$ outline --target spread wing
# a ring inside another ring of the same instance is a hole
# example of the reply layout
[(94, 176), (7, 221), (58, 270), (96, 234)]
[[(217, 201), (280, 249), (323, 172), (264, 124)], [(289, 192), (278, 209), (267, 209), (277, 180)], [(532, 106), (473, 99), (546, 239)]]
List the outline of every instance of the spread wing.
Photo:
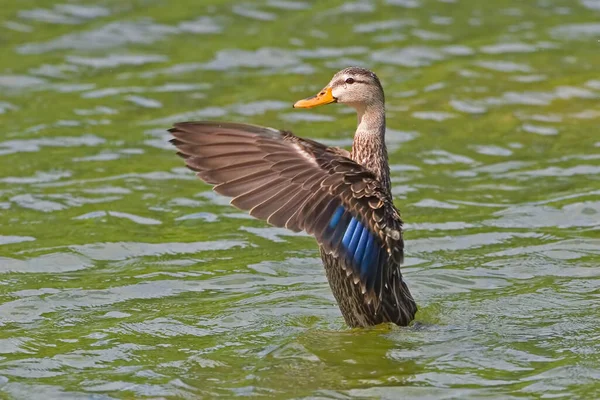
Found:
[(403, 258), (402, 222), (397, 211), (376, 177), (371, 172), (347, 157), (348, 151), (329, 147), (314, 141), (300, 138), (289, 132), (245, 124), (213, 122), (186, 122), (176, 124), (170, 131), (174, 138), (170, 142), (175, 145), (189, 168), (196, 171), (201, 180), (213, 185), (216, 192), (233, 198), (231, 204), (275, 226), (310, 233), (328, 253), (342, 259), (348, 277), (361, 285), (366, 301), (379, 303), (385, 284), (393, 274), (400, 275), (399, 267)]

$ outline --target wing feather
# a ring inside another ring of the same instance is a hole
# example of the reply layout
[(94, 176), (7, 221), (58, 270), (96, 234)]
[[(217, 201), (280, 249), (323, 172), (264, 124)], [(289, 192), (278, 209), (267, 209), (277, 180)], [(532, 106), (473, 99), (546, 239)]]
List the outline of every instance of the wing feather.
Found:
[(170, 131), (174, 137), (171, 141), (190, 169), (194, 170), (202, 180), (213, 185), (216, 192), (233, 198), (231, 204), (273, 225), (297, 231), (303, 230), (313, 235), (326, 252), (342, 260), (342, 266), (349, 278), (359, 285), (367, 302), (380, 302), (390, 276), (400, 273), (399, 266), (403, 256), (402, 222), (390, 196), (373, 174), (349, 158), (349, 153), (343, 149), (331, 148), (314, 141), (300, 138), (288, 132), (247, 124), (200, 121), (176, 124)]

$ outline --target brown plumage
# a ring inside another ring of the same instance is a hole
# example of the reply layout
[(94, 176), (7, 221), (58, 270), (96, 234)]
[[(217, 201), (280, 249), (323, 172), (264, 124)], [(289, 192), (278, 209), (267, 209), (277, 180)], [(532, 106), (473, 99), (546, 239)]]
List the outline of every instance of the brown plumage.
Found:
[(374, 74), (367, 70), (351, 68), (339, 72), (319, 95), (296, 103), (295, 107), (306, 107), (338, 101), (347, 103), (358, 110), (359, 124), (352, 152), (298, 137), (290, 132), (246, 124), (207, 121), (178, 123), (170, 130), (173, 143), (189, 168), (195, 171), (200, 179), (213, 185), (216, 192), (233, 198), (231, 204), (275, 226), (297, 231), (305, 231), (315, 237), (320, 247), (327, 277), (348, 326), (367, 326), (387, 322), (406, 325), (415, 317), (416, 305), (399, 271), (403, 258), (402, 220), (392, 202), (387, 155), (384, 138), (385, 120), (381, 85)]

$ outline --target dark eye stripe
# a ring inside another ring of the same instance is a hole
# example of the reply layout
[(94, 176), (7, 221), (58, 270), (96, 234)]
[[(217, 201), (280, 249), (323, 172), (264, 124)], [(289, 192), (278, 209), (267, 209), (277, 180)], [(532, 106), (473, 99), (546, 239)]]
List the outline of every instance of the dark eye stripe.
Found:
[[(345, 80), (338, 80), (340, 81), (336, 81), (333, 86), (337, 86), (336, 87), (341, 85), (345, 85), (347, 84)], [(354, 79), (353, 84), (360, 83), (364, 84), (368, 84), (369, 82), (367, 81)]]

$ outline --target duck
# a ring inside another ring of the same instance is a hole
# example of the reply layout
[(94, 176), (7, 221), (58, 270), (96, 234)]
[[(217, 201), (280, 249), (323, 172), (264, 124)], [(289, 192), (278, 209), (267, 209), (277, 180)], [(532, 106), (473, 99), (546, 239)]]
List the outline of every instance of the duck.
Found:
[(316, 239), (329, 285), (346, 324), (351, 328), (366, 327), (387, 323), (406, 326), (413, 320), (418, 308), (400, 271), (404, 256), (403, 223), (400, 213), (393, 203), (388, 155), (385, 140), (386, 123), (384, 90), (376, 73), (360, 67), (350, 67), (337, 72), (325, 87), (315, 95), (295, 102), (293, 107), (304, 109), (335, 103), (347, 104), (356, 111), (358, 122), (351, 151), (297, 136), (290, 131), (243, 123), (210, 121), (177, 122), (169, 130), (178, 155), (183, 158), (186, 166), (219, 194), (232, 198), (230, 204), (271, 225), (297, 232), (304, 231)]

